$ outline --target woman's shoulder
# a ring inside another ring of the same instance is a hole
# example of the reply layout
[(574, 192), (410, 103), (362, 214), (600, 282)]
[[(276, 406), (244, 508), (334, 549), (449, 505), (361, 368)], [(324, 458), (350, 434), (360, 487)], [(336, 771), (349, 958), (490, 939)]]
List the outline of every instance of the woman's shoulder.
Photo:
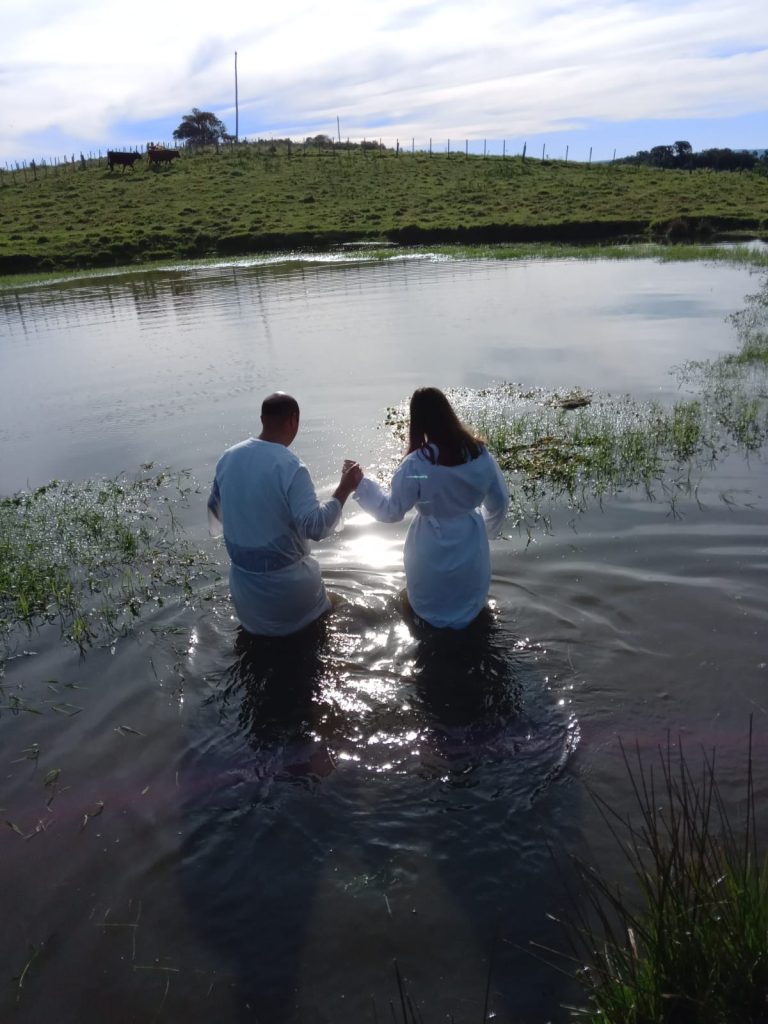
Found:
[(416, 449), (405, 456), (401, 464), (428, 466), (437, 464), (439, 453), (438, 445), (432, 444), (428, 444), (420, 448)]

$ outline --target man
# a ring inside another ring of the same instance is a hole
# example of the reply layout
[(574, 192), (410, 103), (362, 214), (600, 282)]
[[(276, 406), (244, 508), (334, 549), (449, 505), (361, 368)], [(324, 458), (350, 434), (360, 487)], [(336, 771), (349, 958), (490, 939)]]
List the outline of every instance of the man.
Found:
[(316, 560), (309, 555), (309, 540), (321, 540), (331, 533), (339, 520), (344, 503), (363, 477), (358, 464), (345, 462), (341, 480), (330, 500), (319, 502), (306, 465), (288, 449), (299, 431), (299, 406), (294, 397), (278, 391), (264, 399), (261, 411), (262, 433), (228, 449), (218, 462), (213, 487), (208, 501), (210, 533), (223, 536), (231, 560), (230, 587), (237, 616), (246, 631), (258, 635), (282, 636), (296, 632), (327, 612), (331, 607)]

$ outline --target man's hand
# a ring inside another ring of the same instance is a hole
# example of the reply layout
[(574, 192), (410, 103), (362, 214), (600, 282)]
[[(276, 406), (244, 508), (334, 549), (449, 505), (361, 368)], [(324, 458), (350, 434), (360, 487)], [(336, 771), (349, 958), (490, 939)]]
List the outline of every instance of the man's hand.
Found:
[(333, 496), (343, 505), (351, 493), (356, 489), (363, 478), (363, 472), (360, 466), (354, 460), (344, 460), (340, 482)]

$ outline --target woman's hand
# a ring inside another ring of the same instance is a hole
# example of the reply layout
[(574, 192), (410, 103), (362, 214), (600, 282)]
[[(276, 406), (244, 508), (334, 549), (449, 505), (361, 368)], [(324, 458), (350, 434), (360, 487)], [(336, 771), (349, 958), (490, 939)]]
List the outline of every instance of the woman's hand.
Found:
[(346, 459), (343, 463), (342, 470), (342, 475), (352, 471), (355, 478), (355, 487), (358, 485), (364, 474), (362, 469), (355, 460)]

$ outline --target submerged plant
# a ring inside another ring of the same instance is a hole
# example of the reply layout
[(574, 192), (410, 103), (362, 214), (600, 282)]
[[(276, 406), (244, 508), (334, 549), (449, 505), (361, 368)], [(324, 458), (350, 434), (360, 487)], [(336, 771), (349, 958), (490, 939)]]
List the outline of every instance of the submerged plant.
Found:
[(586, 991), (588, 1006), (572, 1011), (577, 1019), (610, 1024), (763, 1024), (768, 1008), (768, 861), (758, 844), (750, 726), (743, 821), (735, 824), (725, 805), (716, 775), (714, 754), (703, 757), (702, 768), (693, 768), (680, 745), (676, 750), (669, 741), (654, 764), (645, 763), (638, 750), (633, 760), (622, 746), (624, 762), (633, 791), (636, 816), (620, 814), (598, 796), (594, 798), (626, 864), (633, 883), (628, 891), (616, 886), (599, 871), (578, 859), (575, 866), (587, 902), (577, 901), (573, 917), (565, 924), (572, 951), (567, 958), (577, 965), (576, 978)]
[(75, 484), (56, 480), (35, 490), (0, 499), (0, 662), (15, 630), (30, 629), (45, 622), (59, 620), (63, 634), (82, 649), (100, 638), (109, 639), (125, 631), (147, 601), (162, 604), (171, 589), (189, 598), (194, 577), (207, 568), (206, 557), (191, 547), (179, 531), (172, 505), (184, 499), (188, 489), (184, 474), (174, 477), (162, 472), (130, 480), (124, 477)]

